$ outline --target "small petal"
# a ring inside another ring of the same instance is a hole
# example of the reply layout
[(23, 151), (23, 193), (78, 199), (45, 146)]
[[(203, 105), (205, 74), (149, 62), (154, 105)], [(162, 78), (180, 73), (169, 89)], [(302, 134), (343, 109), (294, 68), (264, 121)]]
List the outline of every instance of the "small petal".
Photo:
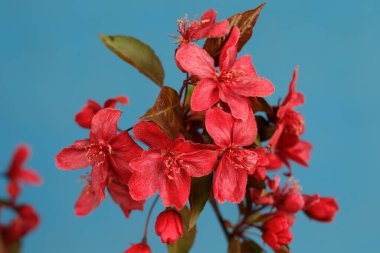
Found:
[(135, 138), (141, 141), (147, 145), (151, 148), (157, 148), (162, 150), (166, 150), (170, 148), (172, 141), (167, 134), (163, 132), (160, 127), (156, 124), (155, 123), (142, 121), (137, 124), (133, 127), (133, 133)]
[(130, 102), (129, 101), (128, 97), (124, 96), (120, 96), (106, 100), (106, 102), (104, 104), (104, 108), (110, 107), (111, 108), (115, 108), (117, 103), (121, 104), (122, 105), (126, 105)]
[(142, 156), (131, 161), (129, 166), (134, 170), (129, 182), (129, 187), (130, 193), (133, 199), (138, 200), (144, 200), (154, 195), (157, 189), (158, 185), (158, 177), (159, 177), (162, 164), (162, 153), (158, 150), (148, 150), (143, 152)]
[(69, 170), (85, 168), (89, 166), (90, 164), (86, 157), (87, 151), (87, 149), (90, 144), (89, 140), (82, 140), (74, 142), (74, 144), (64, 149), (56, 155), (55, 160), (56, 158), (56, 166), (61, 169), (65, 170)]
[(240, 33), (239, 29), (235, 26), (231, 31), (229, 36), (226, 42), (223, 47), (220, 57), (220, 70), (222, 71), (226, 69), (228, 69), (232, 67), (236, 59), (237, 55), (237, 47), (239, 39)]
[(17, 147), (13, 157), (7, 173), (10, 176), (14, 175), (12, 174), (17, 174), (22, 168), (23, 164), (29, 159), (31, 151), (30, 152), (30, 148), (28, 145), (22, 144)]
[(42, 182), (42, 180), (38, 173), (36, 171), (28, 169), (26, 169), (21, 171), (20, 178), (26, 183), (34, 185), (40, 185)]
[(187, 44), (182, 46), (178, 50), (176, 54), (176, 59), (181, 67), (186, 71), (192, 75), (198, 76), (200, 79), (207, 78), (216, 78), (216, 71), (214, 65), (214, 60), (207, 52), (207, 51), (194, 44)]
[(202, 111), (206, 110), (210, 108), (216, 103), (219, 101), (218, 82), (214, 79), (202, 79), (196, 86), (191, 97), (191, 109), (195, 111)]
[(93, 118), (91, 128), (90, 137), (91, 141), (95, 141), (99, 143), (105, 144), (109, 142), (109, 140), (116, 136), (118, 127), (117, 123), (121, 115), (121, 111), (110, 108), (106, 108), (99, 111)]
[(245, 121), (238, 119), (237, 118), (234, 122), (233, 131), (233, 144), (239, 146), (248, 146), (252, 144), (255, 141), (257, 133), (257, 127), (254, 115), (250, 108), (250, 110), (247, 120)]
[(81, 111), (76, 114), (75, 119), (78, 125), (84, 128), (91, 128), (91, 123), (94, 116), (98, 111), (102, 109), (102, 107), (96, 102), (92, 100), (88, 100), (86, 105), (81, 109)]
[(75, 205), (75, 212), (77, 216), (85, 216), (87, 215), (99, 206), (100, 204), (104, 199), (104, 195), (100, 194), (98, 194), (96, 190), (92, 187), (91, 183), (88, 183), (83, 189)]
[(211, 109), (206, 112), (206, 118), (205, 123), (207, 131), (214, 140), (215, 144), (221, 147), (225, 147), (229, 146), (232, 142), (232, 130), (234, 121), (231, 114), (225, 112), (220, 109), (215, 107), (215, 108)]

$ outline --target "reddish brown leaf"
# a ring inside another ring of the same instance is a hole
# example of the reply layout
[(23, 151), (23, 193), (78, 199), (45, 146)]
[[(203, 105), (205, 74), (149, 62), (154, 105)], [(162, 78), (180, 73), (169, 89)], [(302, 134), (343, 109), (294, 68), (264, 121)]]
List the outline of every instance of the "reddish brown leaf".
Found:
[[(255, 9), (239, 13), (232, 16), (228, 19), (230, 25), (230, 29), (236, 25), (239, 29), (241, 34), (239, 39), (238, 46), (238, 50), (239, 52), (251, 37), (253, 33), (253, 29), (255, 25), (260, 13), (262, 9), (265, 5), (265, 2)], [(218, 59), (224, 44), (228, 36), (217, 38), (211, 38), (207, 39), (204, 45), (204, 49), (214, 58), (216, 63), (218, 63)]]
[(140, 118), (140, 120), (149, 120), (154, 122), (158, 125), (172, 138), (177, 137), (182, 125), (182, 121), (180, 103), (180, 99), (178, 93), (173, 89), (165, 85), (161, 90), (155, 103), (151, 109), (149, 109), (147, 113)]

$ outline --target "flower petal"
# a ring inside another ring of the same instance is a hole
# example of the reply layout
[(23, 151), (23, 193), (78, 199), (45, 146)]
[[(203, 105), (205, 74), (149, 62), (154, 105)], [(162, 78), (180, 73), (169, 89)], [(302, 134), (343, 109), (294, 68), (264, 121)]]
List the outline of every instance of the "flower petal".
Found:
[(91, 126), (90, 139), (91, 141), (95, 141), (99, 143), (103, 143), (104, 144), (109, 142), (109, 140), (116, 136), (118, 127), (117, 123), (121, 115), (121, 111), (110, 108), (107, 108), (100, 110), (93, 118)]
[(226, 201), (233, 203), (240, 203), (243, 199), (245, 194), (247, 182), (247, 171), (241, 169), (237, 169), (229, 162), (229, 158), (225, 154), (221, 159), (217, 168), (213, 185), (213, 191), (215, 199), (222, 203)]
[(11, 175), (16, 174), (21, 170), (24, 163), (29, 159), (31, 151), (30, 152), (30, 148), (28, 145), (22, 144), (23, 145), (19, 145), (16, 149), (7, 173), (11, 176)]
[(252, 63), (251, 56), (245, 55), (235, 62), (232, 68), (235, 72), (239, 73), (239, 82), (236, 82), (234, 86), (234, 92), (240, 95), (247, 97), (262, 97), (271, 95), (274, 91), (274, 87), (272, 83), (268, 80), (257, 75)]
[(206, 112), (206, 118), (205, 123), (207, 131), (214, 140), (215, 144), (222, 148), (229, 146), (232, 142), (232, 130), (234, 121), (230, 113), (223, 112), (220, 108), (216, 108), (211, 109)]
[(78, 140), (80, 141), (75, 141), (74, 144), (64, 149), (56, 155), (55, 160), (56, 158), (56, 165), (59, 169), (68, 170), (79, 169), (88, 167), (90, 164), (86, 157), (87, 151), (88, 146), (90, 145), (90, 141), (88, 140)]
[(11, 199), (15, 200), (21, 192), (21, 188), (17, 181), (16, 180), (12, 180), (12, 182), (11, 180), (7, 186), (7, 193), (10, 195)]
[(20, 178), (26, 183), (34, 185), (40, 185), (42, 182), (42, 180), (38, 173), (36, 171), (28, 169), (25, 169), (21, 171)]
[(254, 115), (250, 108), (250, 110), (247, 120), (245, 121), (238, 119), (237, 118), (234, 122), (233, 131), (233, 144), (239, 146), (248, 146), (252, 144), (255, 140), (257, 135), (257, 127)]
[(194, 44), (187, 44), (181, 46), (178, 50), (176, 54), (176, 60), (183, 69), (192, 75), (198, 76), (200, 79), (207, 78), (216, 78), (216, 72), (214, 64), (214, 60), (207, 52), (207, 51), (198, 46)]
[(229, 29), (229, 24), (228, 20), (224, 20), (218, 23), (215, 23), (217, 12), (212, 9), (210, 9), (203, 14), (200, 21), (201, 25), (200, 28), (196, 31), (194, 33), (191, 37), (197, 40), (198, 40), (206, 38), (214, 38), (223, 36), (227, 34)]
[(237, 47), (239, 39), (240, 33), (239, 29), (235, 26), (231, 31), (229, 36), (226, 42), (223, 47), (220, 57), (220, 70), (222, 71), (226, 69), (228, 69), (232, 67), (236, 59), (237, 55)]
[(229, 88), (226, 85), (223, 84), (219, 85), (220, 99), (228, 104), (230, 108), (232, 116), (236, 119), (240, 119), (244, 121), (246, 120), (250, 111), (251, 105), (249, 98), (242, 96), (239, 95), (235, 93)]
[(210, 108), (216, 103), (219, 101), (218, 83), (216, 80), (212, 79), (202, 79), (196, 86), (191, 97), (191, 109), (195, 111), (202, 111), (206, 110)]
[(180, 159), (183, 160), (183, 165), (184, 167), (191, 177), (200, 177), (205, 176), (211, 173), (215, 167), (218, 153), (214, 151), (205, 149), (203, 150), (199, 150), (192, 152), (187, 153), (180, 156)]
[(104, 194), (98, 194), (96, 190), (92, 187), (91, 183), (88, 183), (83, 189), (75, 205), (75, 212), (77, 216), (85, 216), (87, 215), (99, 206), (100, 204), (104, 199)]
[(91, 123), (94, 116), (98, 111), (102, 109), (102, 107), (96, 102), (92, 100), (88, 100), (86, 105), (81, 109), (81, 111), (76, 114), (75, 119), (78, 125), (84, 128), (91, 128)]
[(110, 107), (111, 108), (115, 108), (117, 103), (118, 103), (122, 105), (126, 105), (130, 102), (129, 101), (128, 97), (124, 96), (120, 96), (106, 100), (104, 104), (104, 108)]
[(162, 131), (160, 127), (156, 124), (155, 123), (142, 121), (137, 124), (133, 127), (133, 133), (135, 138), (141, 141), (147, 145), (151, 148), (157, 148), (162, 150), (166, 150), (170, 148), (172, 141), (166, 133)]
[(191, 179), (189, 175), (185, 170), (181, 169), (178, 174), (175, 175), (173, 179), (171, 179), (163, 173), (159, 178), (159, 182), (158, 187), (159, 194), (162, 199), (163, 203), (166, 207), (174, 206), (177, 210), (181, 210), (185, 205), (190, 193)]
[(129, 181), (129, 187), (130, 193), (133, 199), (138, 200), (144, 200), (154, 195), (157, 189), (158, 185), (158, 178), (161, 172), (162, 160), (162, 153), (158, 150), (148, 150), (143, 152), (141, 157), (135, 159), (130, 162), (130, 166), (133, 170), (133, 173)]
[(309, 159), (310, 161), (310, 152), (312, 148), (312, 144), (306, 141), (299, 141), (295, 146), (282, 150), (281, 149), (281, 153), (286, 155), (287, 157), (300, 164), (306, 167), (309, 167), (308, 164)]
[(103, 156), (101, 156), (97, 157), (97, 159), (93, 164), (91, 172), (91, 181), (94, 188), (99, 187), (103, 187), (103, 185), (105, 185), (107, 178), (109, 166), (109, 163), (105, 155)]

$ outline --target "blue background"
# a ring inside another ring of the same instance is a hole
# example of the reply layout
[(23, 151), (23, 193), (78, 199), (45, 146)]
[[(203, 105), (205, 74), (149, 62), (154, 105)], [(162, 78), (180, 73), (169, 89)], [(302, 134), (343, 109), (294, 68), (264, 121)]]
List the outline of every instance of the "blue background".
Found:
[[(53, 156), (62, 148), (88, 135), (74, 123), (73, 118), (89, 97), (102, 103), (107, 98), (124, 94), (131, 99), (130, 105), (123, 108), (122, 127), (129, 127), (147, 110), (160, 90), (155, 85), (106, 49), (97, 37), (99, 33), (132, 35), (151, 45), (162, 61), (166, 71), (166, 84), (178, 88), (184, 75), (176, 69), (173, 59), (174, 41), (167, 34), (176, 34), (176, 20), (187, 13), (192, 17), (214, 7), (219, 13), (219, 20), (238, 12), (256, 7), (261, 1), (199, 1), (166, 1), (86, 0), (80, 1), (0, 0), (0, 166), (5, 169), (16, 145), (28, 142), (33, 148), (33, 155), (27, 166), (37, 169), (46, 181), (41, 188), (28, 187), (22, 197), (22, 201), (34, 203), (42, 217), (42, 226), (25, 240), (24, 253), (44, 253), (121, 252), (128, 247), (130, 242), (137, 242), (141, 237), (145, 215), (137, 212), (132, 214), (132, 219), (126, 220), (117, 206), (108, 198), (95, 212), (84, 218), (74, 217), (73, 206), (83, 185), (79, 181), (79, 175), (85, 171), (67, 172), (56, 170)], [(294, 66), (300, 65), (298, 89), (306, 95), (307, 103), (301, 110), (305, 115), (307, 126), (305, 138), (314, 144), (310, 169), (296, 168), (295, 175), (299, 178), (305, 192), (337, 197), (341, 209), (334, 224), (323, 224), (311, 221), (300, 214), (293, 229), (295, 237), (292, 247), (293, 252), (375, 252), (378, 247), (378, 228), (380, 224), (376, 210), (380, 209), (378, 180), (380, 175), (378, 130), (380, 121), (377, 107), (380, 89), (378, 83), (380, 51), (379, 17), (380, 2), (373, 0), (320, 0), (316, 1), (291, 0), (287, 1), (269, 1), (258, 22), (253, 38), (242, 51), (253, 56), (254, 63), (259, 73), (273, 81), (277, 89), (271, 101), (285, 96)], [(200, 220), (200, 228), (193, 252), (226, 252), (226, 242), (211, 209), (208, 205)], [(149, 240), (155, 252), (165, 252), (151, 228)], [(225, 214), (235, 219), (235, 206), (224, 205)], [(0, 181), (2, 189), (5, 181)], [(155, 212), (162, 210), (160, 205)]]

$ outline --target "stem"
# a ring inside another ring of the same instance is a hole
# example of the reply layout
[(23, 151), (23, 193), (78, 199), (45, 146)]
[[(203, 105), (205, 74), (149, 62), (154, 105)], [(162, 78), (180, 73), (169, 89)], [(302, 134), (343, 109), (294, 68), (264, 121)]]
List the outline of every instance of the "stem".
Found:
[(211, 197), (210, 200), (210, 202), (216, 215), (224, 233), (226, 237), (227, 241), (230, 241), (231, 237), (231, 235), (228, 231), (225, 225), (225, 224), (224, 220), (220, 211), (217, 203), (213, 197)]
[(157, 195), (152, 204), (149, 211), (146, 222), (144, 231), (144, 235), (142, 241), (146, 243), (147, 239), (147, 236), (148, 228), (150, 220), (154, 207), (156, 204), (159, 198), (159, 196)]

